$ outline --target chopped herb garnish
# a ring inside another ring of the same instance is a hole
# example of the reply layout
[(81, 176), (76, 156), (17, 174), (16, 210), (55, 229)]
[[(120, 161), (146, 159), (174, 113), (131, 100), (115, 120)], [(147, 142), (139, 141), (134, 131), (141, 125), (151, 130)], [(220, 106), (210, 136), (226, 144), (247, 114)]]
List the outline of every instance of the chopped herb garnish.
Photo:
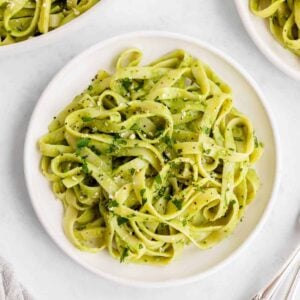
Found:
[(135, 124), (131, 126), (130, 129), (131, 130), (136, 131), (140, 130), (140, 126), (139, 128), (138, 124)]
[(200, 192), (204, 193), (205, 191), (204, 187), (200, 186), (196, 186), (196, 191), (200, 191)]
[(172, 202), (176, 207), (178, 210), (181, 210), (182, 206), (182, 200), (174, 199)]
[(140, 90), (143, 86), (144, 84), (144, 82), (143, 81), (139, 81), (138, 80), (137, 85), (134, 89), (136, 91)]
[(119, 147), (118, 146), (114, 144), (110, 144), (110, 145), (106, 151), (106, 153), (111, 153), (119, 149)]
[(90, 172), (88, 168), (88, 166), (86, 161), (87, 160), (83, 158), (82, 166), (82, 170), (85, 174), (89, 174)]
[(229, 205), (232, 205), (236, 203), (236, 200), (232, 199), (229, 203)]
[(128, 218), (123, 217), (119, 216), (117, 218), (117, 222), (119, 226), (120, 226), (128, 222), (129, 221)]
[(254, 136), (255, 149), (256, 148), (260, 147), (259, 146), (258, 140), (256, 136)]
[(129, 92), (131, 84), (132, 84), (132, 81), (128, 78), (124, 78), (120, 80), (120, 82), (124, 89), (128, 92)]
[(146, 189), (144, 188), (140, 190), (140, 194), (142, 198), (143, 198), (146, 191)]
[(78, 149), (84, 148), (84, 147), (88, 146), (88, 145), (90, 141), (90, 139), (86, 138), (80, 138), (77, 142), (76, 146), (77, 146)]
[(134, 168), (130, 168), (132, 169), (129, 169), (130, 174), (133, 175), (135, 173), (135, 169)]
[(138, 247), (140, 248), (138, 249), (140, 249), (144, 248), (143, 247), (142, 243), (141, 245), (140, 243)]
[(211, 151), (211, 149), (206, 149), (205, 152), (205, 154), (209, 155)]
[(85, 117), (82, 117), (82, 121), (85, 122), (89, 122), (93, 120), (93, 118), (87, 116), (83, 116)]
[(109, 209), (116, 207), (120, 206), (119, 205), (119, 204), (116, 200), (112, 200), (108, 202), (108, 208), (111, 208)]
[(115, 137), (114, 143), (117, 145), (123, 145), (127, 144), (127, 141), (121, 138), (117, 137)]
[(183, 219), (182, 224), (184, 226), (188, 225), (187, 224), (187, 220), (185, 219)]
[(128, 251), (129, 253), (129, 248), (127, 247), (125, 248), (124, 248), (120, 258), (120, 262), (124, 262), (125, 258), (129, 255)]
[(210, 128), (208, 127), (203, 127), (202, 130), (202, 132), (208, 135), (210, 134)]
[(154, 179), (154, 180), (157, 184), (161, 184), (162, 182), (161, 176), (158, 174)]
[(164, 136), (162, 139), (162, 140), (167, 146), (172, 147), (174, 143), (173, 139), (172, 138), (168, 136)]
[(90, 86), (89, 84), (88, 89), (90, 92), (93, 88), (93, 86), (91, 85)]
[(241, 142), (245, 140), (244, 139), (239, 137), (234, 137), (234, 140), (237, 141)]
[(164, 199), (168, 201), (173, 197), (168, 193), (164, 195)]

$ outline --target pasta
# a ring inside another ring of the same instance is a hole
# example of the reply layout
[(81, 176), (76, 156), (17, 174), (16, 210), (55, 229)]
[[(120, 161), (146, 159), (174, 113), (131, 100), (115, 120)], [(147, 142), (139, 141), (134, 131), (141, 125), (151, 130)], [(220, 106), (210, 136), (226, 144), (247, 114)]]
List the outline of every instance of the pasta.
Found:
[(270, 29), (272, 33), (279, 42), (286, 48), (290, 51), (299, 56), (300, 54), (300, 0), (250, 0), (250, 8), (253, 13), (258, 16), (264, 18), (268, 19)]
[(106, 248), (112, 257), (127, 262), (157, 264), (169, 263), (180, 254), (184, 246), (191, 243), (202, 249), (210, 248), (229, 236), (242, 218), (246, 208), (255, 197), (260, 182), (253, 165), (262, 154), (263, 146), (257, 139), (249, 119), (233, 107), (231, 88), (224, 82), (204, 63), (182, 50), (177, 50), (158, 59), (146, 66), (141, 66), (142, 52), (136, 48), (122, 52), (116, 63), (116, 70), (113, 75), (101, 69), (86, 90), (75, 98), (49, 125), (49, 132), (39, 139), (39, 147), (41, 154), (41, 170), (51, 183), (54, 194), (62, 201), (64, 208), (63, 226), (66, 236), (75, 246), (84, 251), (96, 252)]
[(38, 35), (43, 34), (58, 27), (63, 25), (72, 20), (96, 4), (100, 0), (69, 0), (65, 1), (59, 0), (0, 0), (0, 46), (6, 45), (25, 40)]

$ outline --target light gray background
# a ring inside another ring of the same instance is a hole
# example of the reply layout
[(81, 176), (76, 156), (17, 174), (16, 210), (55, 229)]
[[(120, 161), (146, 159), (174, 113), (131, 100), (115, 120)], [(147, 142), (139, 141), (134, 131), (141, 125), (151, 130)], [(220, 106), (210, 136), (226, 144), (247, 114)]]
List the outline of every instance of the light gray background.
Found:
[[(0, 98), (1, 102), (0, 115), (1, 124), (0, 131), (0, 254), (13, 264), (20, 280), (38, 300), (125, 299), (179, 299), (189, 297), (185, 299), (240, 300), (248, 299), (271, 278), (298, 242), (299, 238), (296, 222), (300, 207), (300, 162), (299, 158), (300, 144), (300, 83), (290, 79), (269, 63), (251, 41), (243, 27), (232, 0), (105, 0), (86, 21), (85, 27), (67, 36), (59, 42), (33, 51), (8, 57), (0, 57)], [(77, 265), (63, 253), (46, 234), (33, 212), (25, 186), (23, 174), (23, 146), (26, 129), (32, 111), (41, 93), (51, 78), (73, 57), (83, 50), (101, 40), (126, 32), (147, 29), (172, 31), (193, 36), (208, 42), (228, 54), (243, 66), (256, 80), (263, 90), (273, 112), (281, 138), (282, 161), (283, 163), (281, 184), (274, 208), (262, 230), (246, 249), (236, 260), (210, 277), (199, 282), (180, 287), (167, 288), (156, 290), (124, 287), (100, 278)]]

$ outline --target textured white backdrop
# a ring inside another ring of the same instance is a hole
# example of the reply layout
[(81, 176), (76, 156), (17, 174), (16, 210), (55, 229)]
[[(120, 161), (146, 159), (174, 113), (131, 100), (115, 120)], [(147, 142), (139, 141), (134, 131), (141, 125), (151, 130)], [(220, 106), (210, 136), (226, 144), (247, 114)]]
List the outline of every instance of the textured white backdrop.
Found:
[[(0, 57), (0, 118), (1, 122), (0, 131), (0, 254), (13, 264), (20, 280), (38, 300), (142, 299), (178, 299), (225, 300), (246, 300), (268, 281), (293, 249), (299, 239), (296, 222), (300, 207), (300, 178), (299, 174), (300, 162), (298, 154), (300, 150), (300, 83), (288, 78), (269, 63), (257, 49), (244, 30), (237, 14), (233, 0), (106, 0), (102, 5), (95, 9), (83, 28), (67, 36), (59, 42), (33, 51), (8, 57)], [(246, 249), (235, 261), (208, 278), (182, 287), (166, 288), (158, 290), (132, 288), (118, 285), (100, 278), (77, 265), (60, 250), (45, 233), (33, 212), (25, 186), (23, 174), (23, 146), (26, 129), (33, 108), (41, 93), (49, 81), (66, 62), (86, 48), (103, 39), (127, 32), (147, 29), (172, 31), (193, 36), (210, 43), (228, 54), (247, 69), (261, 87), (273, 111), (281, 139), (282, 160), (283, 164), (281, 186), (272, 212), (262, 230)]]

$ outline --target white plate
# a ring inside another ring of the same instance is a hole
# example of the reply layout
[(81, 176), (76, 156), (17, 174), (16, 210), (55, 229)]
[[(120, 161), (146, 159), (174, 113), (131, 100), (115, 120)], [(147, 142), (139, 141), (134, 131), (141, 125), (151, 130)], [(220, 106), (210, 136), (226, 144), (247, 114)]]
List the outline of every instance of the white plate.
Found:
[[(25, 175), (33, 206), (38, 217), (48, 233), (64, 252), (81, 265), (99, 275), (125, 284), (156, 287), (183, 283), (194, 280), (209, 274), (234, 258), (259, 229), (269, 210), (278, 184), (278, 152), (276, 135), (271, 118), (272, 115), (266, 105), (262, 95), (254, 81), (247, 75), (243, 69), (229, 58), (212, 47), (192, 38), (171, 33), (155, 32), (138, 32), (116, 37), (97, 44), (84, 52), (71, 61), (58, 73), (45, 90), (38, 102), (31, 118), (25, 144), (24, 161)], [(108, 255), (107, 251), (103, 251), (97, 254), (84, 253), (76, 249), (66, 238), (62, 229), (62, 204), (54, 198), (48, 182), (42, 175), (39, 169), (40, 155), (37, 148), (37, 141), (41, 135), (47, 132), (47, 126), (53, 117), (80, 92), (86, 87), (100, 68), (111, 70), (112, 63), (118, 54), (129, 47), (138, 47), (144, 52), (144, 64), (174, 49), (181, 48), (186, 50), (210, 65), (221, 77), (233, 87), (235, 97), (235, 105), (249, 116), (256, 128), (258, 136), (265, 142), (266, 148), (265, 154), (256, 166), (262, 181), (262, 186), (255, 201), (250, 206), (243, 221), (238, 227), (232, 236), (211, 250), (201, 251), (193, 246), (186, 248), (181, 258), (165, 267), (121, 264)]]
[(241, 19), (244, 25), (250, 36), (257, 46), (266, 57), (277, 67), (282, 71), (291, 77), (297, 80), (300, 80), (300, 58), (293, 54), (289, 51), (281, 46), (281, 45), (273, 36), (268, 26), (267, 21), (263, 19), (252, 14), (249, 8), (249, 0), (235, 0), (236, 6), (239, 13)]
[(84, 22), (93, 14), (101, 12), (101, 7), (106, 0), (102, 0), (96, 4), (84, 13), (66, 24), (51, 31), (45, 34), (30, 38), (24, 41), (4, 46), (0, 46), (0, 55), (14, 55), (14, 54), (31, 50), (41, 47), (45, 46), (53, 42), (62, 38), (66, 35), (83, 26)]

